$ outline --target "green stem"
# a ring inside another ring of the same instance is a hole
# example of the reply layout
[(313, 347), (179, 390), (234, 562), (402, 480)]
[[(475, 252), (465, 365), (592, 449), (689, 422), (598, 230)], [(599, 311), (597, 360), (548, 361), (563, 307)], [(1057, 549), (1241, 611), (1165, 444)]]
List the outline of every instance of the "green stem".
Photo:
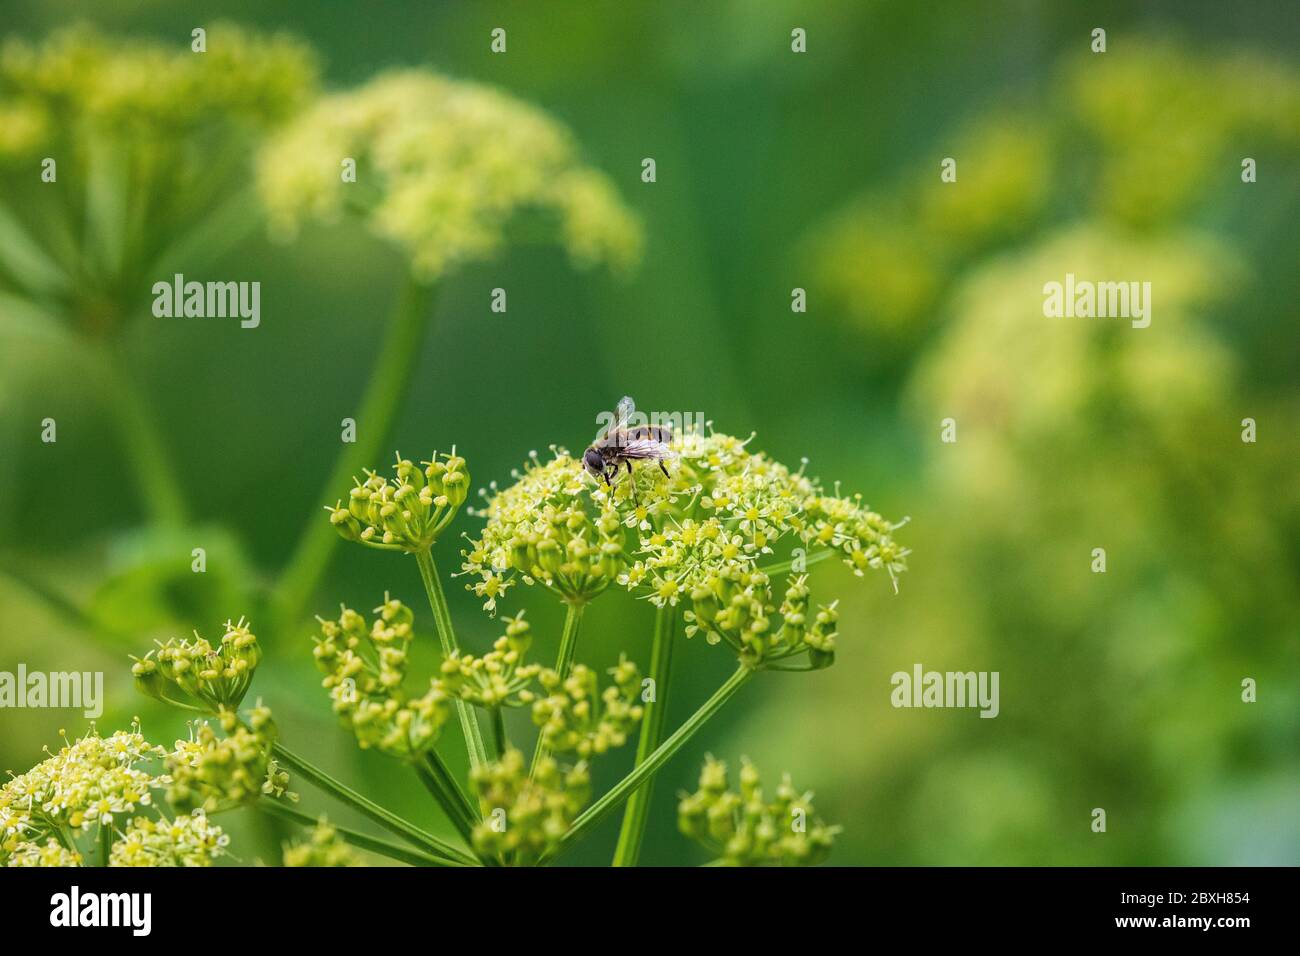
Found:
[(289, 769), (345, 804), (349, 805), (381, 826), (427, 852), (471, 865), (475, 862), (462, 851), (430, 834), (353, 790), (327, 773), (286, 748), (280, 742), (273, 745), (274, 756)]
[[(347, 494), (353, 478), (366, 467), (374, 465), (412, 378), (434, 301), (433, 286), (408, 276), (356, 416), (358, 441), (344, 446), (316, 504), (332, 501)], [(327, 566), (339, 536), (317, 507), (280, 578), (278, 590), (279, 613), (284, 626), (292, 626), (311, 597)]]
[(423, 762), (414, 764), (417, 774), (422, 782), (435, 798), (446, 815), (466, 842), (471, 843), (473, 826), (478, 822), (478, 816), (447, 766), (435, 752), (428, 751)]
[(159, 433), (156, 419), (147, 403), (136, 387), (134, 377), (122, 367), (120, 360), (108, 346), (99, 351), (101, 368), (108, 391), (109, 403), (123, 442), (141, 506), (153, 524), (165, 527), (181, 527), (187, 522), (187, 508), (179, 479)]
[[(390, 858), (417, 866), (460, 866), (466, 864), (441, 858), (415, 849), (400, 845), (334, 824), (330, 824), (346, 842), (360, 848), (375, 852)], [(264, 798), (253, 805), (269, 815), (308, 827), (316, 826), (318, 820), (281, 802)]]
[(756, 672), (742, 664), (704, 704), (647, 758), (578, 817), (552, 852), (542, 858), (543, 864), (577, 841), (626, 799), (646, 780), (666, 764), (739, 689), (753, 677)]
[(505, 728), (503, 708), (499, 706), (492, 708), (492, 723), (495, 751), (498, 759), (502, 758), (509, 746)]
[[(554, 669), (561, 679), (566, 678), (571, 668), (576, 651), (576, 646), (582, 618), (586, 603), (575, 602), (566, 604), (567, 609), (556, 662)], [(549, 752), (539, 734), (530, 768), (530, 778), (535, 771), (540, 762)]]
[[(459, 651), (446, 599), (436, 567), (429, 551), (425, 550), (415, 554), (441, 643), (444, 657), (448, 657)], [(478, 722), (471, 705), (459, 698), (455, 703), (466, 743), (471, 769), (476, 769), (486, 762), (486, 752)]]
[[(676, 610), (669, 605), (657, 609), (651, 657), (650, 676), (653, 682), (655, 699), (647, 705), (641, 724), (635, 766), (641, 766), (661, 744), (667, 716), (668, 691), (676, 621)], [(652, 778), (635, 791), (628, 799), (613, 862), (614, 866), (636, 866), (648, 821), (654, 783)]]

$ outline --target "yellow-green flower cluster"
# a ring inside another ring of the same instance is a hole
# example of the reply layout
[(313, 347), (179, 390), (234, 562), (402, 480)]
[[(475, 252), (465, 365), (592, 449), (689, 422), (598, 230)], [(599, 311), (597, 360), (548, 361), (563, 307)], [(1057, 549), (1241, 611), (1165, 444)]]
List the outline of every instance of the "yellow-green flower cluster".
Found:
[(97, 27), (83, 25), (59, 31), (37, 46), (13, 37), (0, 48), (0, 155), (29, 156), (87, 133), (134, 137), (155, 151), (201, 128), (225, 127), (227, 138), (233, 128), (265, 126), (281, 121), (300, 108), (315, 88), (316, 58), (305, 45), (283, 37), (266, 38), (222, 23), (207, 29), (205, 53), (192, 52), (188, 35), (173, 43), (105, 38)]
[(815, 817), (811, 793), (798, 793), (786, 774), (771, 800), (765, 800), (757, 770), (746, 760), (742, 760), (738, 791), (730, 791), (726, 765), (709, 756), (701, 773), (698, 790), (681, 798), (678, 810), (680, 831), (714, 853), (719, 864), (734, 866), (786, 866), (815, 865), (827, 860), (838, 828), (826, 825)]
[(330, 521), (345, 539), (376, 547), (413, 553), (428, 550), (451, 521), (466, 498), (470, 481), (465, 460), (453, 450), (450, 454), (435, 455), (421, 467), (400, 457), (394, 466), (395, 477), (387, 480), (372, 471), (350, 491), (346, 507), (340, 502), (330, 509)]
[(533, 704), (532, 720), (540, 729), (540, 740), (548, 750), (558, 753), (570, 753), (584, 759), (623, 745), (645, 711), (639, 697), (641, 690), (641, 676), (635, 664), (621, 657), (619, 663), (609, 671), (613, 681), (600, 691), (596, 672), (584, 665), (576, 664), (564, 679), (554, 670), (548, 669), (541, 672), (539, 680), (544, 692)]
[(534, 455), (510, 487), (489, 496), (486, 507), (480, 514), (488, 519), (481, 537), (464, 554), (463, 571), (478, 578), (467, 586), (484, 599), (484, 608), (495, 611), (497, 599), (518, 580), (530, 585), (538, 582), (569, 603), (586, 603), (615, 581), (624, 566), (625, 533), (612, 501), (599, 502), (592, 496), (593, 486), (579, 462), (558, 448), (553, 459), (543, 464)]
[(403, 688), (407, 670), (409, 646), (414, 637), (412, 611), (386, 594), (384, 603), (374, 611), (379, 615), (370, 625), (360, 613), (344, 607), (337, 620), (322, 620), (314, 651), (315, 661), (325, 676), (321, 683), (330, 693), (334, 710), (354, 733), (362, 748), (374, 747), (400, 757), (414, 757), (433, 745), (450, 713), (450, 697), (438, 679), (431, 680), (425, 694), (411, 698)]
[[(814, 667), (831, 663), (834, 649), (836, 602), (810, 609), (807, 567), (818, 553), (835, 554), (860, 577), (870, 570), (883, 570), (894, 581), (906, 568), (907, 549), (893, 537), (899, 526), (864, 505), (860, 498), (828, 493), (818, 480), (748, 448), (749, 442), (723, 433), (688, 431), (674, 438), (669, 478), (653, 467), (639, 467), (610, 490), (589, 476), (580, 463), (561, 449), (545, 464), (533, 459), (507, 488), (488, 490), (483, 534), (464, 554), (463, 571), (477, 578), (468, 586), (484, 599), (488, 611), (516, 581), (543, 583), (569, 600), (590, 598), (605, 588), (611, 571), (620, 583), (659, 606), (687, 603), (687, 636), (702, 630), (712, 642), (726, 641), (746, 660), (755, 665), (808, 650)], [(774, 597), (766, 566), (795, 570), (780, 601)], [(778, 552), (792, 556), (784, 565), (774, 560)], [(774, 565), (759, 563), (773, 555)]]
[(191, 725), (189, 739), (176, 741), (173, 752), (167, 756), (166, 764), (171, 777), (166, 797), (172, 806), (184, 810), (200, 809), (210, 812), (252, 802), (264, 794), (279, 796), (284, 794), (287, 778), (270, 755), (277, 732), (269, 709), (259, 705), (250, 711), (247, 723), (241, 722), (234, 711), (223, 710), (218, 717), (225, 735), (220, 737), (209, 721), (198, 721)]
[(171, 820), (134, 817), (111, 848), (109, 867), (195, 867), (208, 866), (224, 852), (230, 838), (200, 810)]
[(308, 840), (286, 845), (283, 851), (283, 865), (287, 867), (352, 867), (362, 865), (353, 847), (343, 840), (335, 828), (323, 816), (312, 829)]
[[(166, 752), (163, 748), (147, 743), (136, 724), (130, 729), (102, 738), (93, 727), (85, 736), (65, 746), (32, 769), (7, 781), (0, 790), (0, 860), (21, 849), (29, 857), (47, 852), (43, 845), (49, 837), (63, 839), (90, 831), (92, 827), (112, 827), (116, 821), (153, 804), (153, 791), (167, 786), (170, 778), (154, 769)], [(74, 854), (77, 849), (64, 843), (65, 849)]]
[(57, 867), (61, 868), (81, 866), (83, 862), (83, 856), (79, 851), (70, 849), (51, 836), (43, 844), (27, 841), (16, 843), (9, 853), (0, 852), (0, 857), (6, 867)]
[(731, 568), (714, 575), (691, 590), (691, 609), (685, 612), (687, 637), (702, 630), (710, 643), (727, 642), (752, 667), (808, 651), (811, 666), (823, 667), (833, 663), (838, 614), (835, 602), (817, 609), (809, 621), (810, 592), (805, 574), (789, 581), (783, 600), (779, 606), (774, 603), (769, 575), (759, 570)]
[[(579, 162), (570, 133), (545, 113), (487, 86), (458, 81), (422, 69), (384, 73), (355, 91), (325, 97), (265, 148), (259, 162), (259, 189), (276, 226), (290, 235), (306, 220), (336, 221), (347, 210), (359, 211), (372, 232), (404, 249), (418, 274), (432, 280), (467, 263), (493, 256), (508, 242), (507, 228), (524, 214), (558, 236), (576, 265), (630, 265), (639, 257), (640, 229), (606, 177)], [(343, 161), (355, 161), (355, 182), (344, 181)]]
[(247, 692), (262, 654), (258, 640), (241, 617), (238, 623), (226, 622), (224, 633), (216, 647), (196, 633), (194, 642), (183, 639), (160, 642), (157, 651), (151, 651), (142, 659), (135, 658), (132, 670), (137, 688), (148, 696), (167, 702), (184, 704), (194, 702), (215, 713), (223, 708), (237, 708)]
[(474, 826), (472, 838), (475, 849), (486, 858), (498, 858), (513, 865), (533, 865), (555, 847), (588, 800), (590, 793), (590, 778), (585, 762), (564, 770), (552, 757), (542, 757), (530, 775), (522, 752), (511, 748), (499, 760), (482, 765), (471, 773), (471, 784), (482, 808), (483, 820)]
[(443, 660), (441, 667), (442, 683), (447, 692), (453, 696), (481, 707), (517, 707), (531, 703), (536, 695), (528, 686), (541, 670), (540, 664), (523, 664), (523, 658), (531, 643), (530, 627), (522, 612), (506, 621), (506, 632), (494, 642), (493, 649), (480, 658), (457, 652)]

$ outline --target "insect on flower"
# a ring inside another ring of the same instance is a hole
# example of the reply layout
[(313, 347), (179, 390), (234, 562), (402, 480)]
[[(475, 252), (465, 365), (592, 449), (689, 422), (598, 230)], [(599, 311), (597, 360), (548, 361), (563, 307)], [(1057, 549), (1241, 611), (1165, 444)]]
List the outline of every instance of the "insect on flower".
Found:
[(612, 423), (584, 452), (583, 461), (588, 473), (597, 478), (602, 478), (609, 487), (613, 488), (612, 479), (617, 476), (620, 466), (626, 466), (628, 476), (632, 474), (632, 462), (638, 460), (655, 461), (666, 477), (669, 473), (663, 462), (676, 458), (676, 454), (668, 446), (674, 436), (669, 426), (645, 423), (630, 425), (636, 407), (631, 396), (624, 396), (617, 404)]

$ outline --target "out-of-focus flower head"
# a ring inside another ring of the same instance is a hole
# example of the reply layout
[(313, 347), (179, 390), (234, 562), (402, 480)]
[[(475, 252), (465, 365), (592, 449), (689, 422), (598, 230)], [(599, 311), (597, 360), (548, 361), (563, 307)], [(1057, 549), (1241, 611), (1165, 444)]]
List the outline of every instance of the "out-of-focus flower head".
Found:
[(478, 578), (468, 586), (485, 601), (484, 608), (495, 611), (496, 601), (516, 580), (545, 586), (566, 602), (581, 604), (591, 600), (614, 582), (624, 565), (624, 534), (620, 517), (609, 502), (602, 505), (592, 497), (592, 486), (580, 462), (561, 449), (556, 449), (554, 458), (542, 464), (534, 453), (523, 470), (512, 473), (516, 481), (504, 490), (483, 493), (488, 503), (479, 514), (488, 520), (481, 537), (464, 554), (463, 571)]
[(283, 865), (287, 867), (353, 867), (362, 865), (354, 848), (341, 838), (336, 828), (322, 816), (310, 833), (309, 839), (286, 845), (283, 851)]
[(112, 847), (108, 865), (115, 867), (184, 867), (209, 866), (225, 852), (230, 840), (219, 825), (212, 823), (204, 812), (198, 810), (191, 814), (184, 814), (170, 820), (161, 817), (157, 819), (140, 816), (133, 818)]
[(967, 260), (1023, 232), (1039, 220), (1050, 197), (1053, 132), (1040, 118), (1028, 112), (1002, 109), (960, 129), (941, 154), (957, 160), (956, 183), (941, 183), (938, 163), (910, 170), (886, 188), (861, 194), (815, 229), (802, 249), (816, 283), (814, 293), (829, 295), (835, 306), (880, 343), (910, 343), (926, 329), (951, 274)]
[[(336, 220), (347, 210), (359, 211), (373, 232), (405, 249), (417, 274), (432, 280), (466, 263), (491, 257), (508, 243), (507, 227), (527, 213), (541, 219), (558, 237), (576, 265), (631, 265), (639, 256), (641, 231), (605, 176), (580, 163), (569, 131), (542, 111), (490, 87), (455, 80), (424, 70), (402, 70), (381, 75), (357, 90), (326, 97), (265, 147), (259, 161), (259, 188), (279, 231), (291, 234), (306, 220)], [(356, 182), (344, 182), (340, 168), (345, 158), (356, 162)]]
[(471, 784), (483, 811), (483, 820), (475, 826), (472, 835), (474, 847), (483, 856), (500, 858), (513, 865), (531, 865), (555, 848), (590, 797), (590, 778), (585, 762), (564, 770), (553, 757), (542, 757), (530, 777), (523, 753), (511, 748), (499, 760), (481, 765), (471, 773)]
[(465, 461), (454, 449), (450, 454), (435, 454), (421, 467), (399, 456), (394, 468), (395, 477), (387, 480), (374, 472), (368, 472), (365, 481), (358, 481), (349, 494), (346, 506), (341, 502), (329, 509), (331, 522), (342, 537), (348, 540), (387, 550), (401, 550), (413, 553), (428, 550), (452, 520), (467, 496), (470, 480)]
[(261, 128), (277, 124), (301, 108), (314, 91), (317, 72), (316, 58), (306, 46), (283, 36), (265, 37), (228, 24), (217, 24), (207, 29), (206, 53), (193, 52), (188, 35), (166, 44), (151, 40), (109, 38), (90, 25), (77, 25), (55, 33), (38, 45), (13, 37), (0, 46), (0, 115), (18, 119), (17, 124), (0, 123), (0, 156), (31, 155), (90, 133), (135, 141), (156, 150), (179, 144), (188, 135), (214, 141), (244, 127)]
[(811, 793), (799, 793), (786, 774), (771, 800), (765, 799), (758, 772), (751, 763), (743, 759), (736, 791), (730, 791), (726, 765), (709, 756), (701, 773), (698, 791), (682, 796), (678, 810), (680, 831), (715, 854), (718, 864), (734, 866), (785, 866), (816, 865), (828, 859), (838, 827), (828, 826), (815, 817)]
[[(159, 765), (167, 751), (146, 741), (135, 723), (130, 731), (118, 731), (105, 739), (93, 727), (82, 737), (65, 745), (55, 754), (23, 774), (10, 778), (0, 789), (0, 860), (19, 849), (21, 844), (35, 845), (23, 848), (25, 854), (41, 856), (49, 837), (61, 842), (70, 834), (75, 836), (97, 828), (111, 828), (138, 809), (154, 803), (154, 791), (165, 787), (170, 781)], [(77, 853), (77, 848), (63, 843), (69, 853)]]
[(215, 646), (195, 632), (195, 641), (173, 639), (159, 643), (158, 650), (148, 652), (144, 658), (133, 658), (132, 672), (137, 688), (146, 695), (165, 702), (201, 706), (215, 713), (223, 708), (237, 708), (246, 694), (262, 655), (258, 640), (242, 617), (237, 623), (226, 621), (224, 634)]
[[(218, 719), (224, 734), (220, 736), (208, 720), (191, 723), (189, 739), (176, 740), (173, 752), (168, 755), (166, 765), (171, 777), (167, 795), (168, 803), (179, 809), (200, 809), (211, 812), (254, 801), (264, 794), (280, 797), (286, 795), (287, 775), (279, 769), (270, 752), (277, 733), (269, 709), (259, 704), (250, 711), (246, 723), (233, 710), (222, 710)], [(297, 795), (288, 793), (288, 799), (295, 800)]]
[[(1251, 51), (1227, 49), (1194, 50), (1164, 37), (1136, 37), (1103, 56), (1071, 57), (1062, 68), (1055, 91), (1057, 114), (1078, 125), (1084, 136), (1097, 144), (1096, 186), (1089, 193), (1096, 197), (1101, 215), (1131, 226), (1148, 228), (1166, 225), (1215, 193), (1211, 187), (1216, 175), (1240, 161), (1238, 144), (1249, 141), (1254, 152), (1276, 146), (1293, 154), (1300, 139), (1300, 72), (1291, 64)], [(1069, 140), (1076, 151), (1081, 135), (1073, 135)]]
[(641, 690), (641, 675), (635, 664), (621, 657), (619, 663), (609, 671), (613, 681), (600, 691), (596, 672), (582, 664), (575, 665), (567, 677), (562, 678), (555, 670), (542, 670), (539, 681), (545, 693), (533, 703), (532, 720), (540, 729), (541, 742), (548, 750), (562, 754), (570, 753), (585, 759), (623, 745), (645, 712), (639, 698)]
[(506, 633), (494, 642), (493, 649), (481, 657), (456, 652), (442, 660), (440, 680), (448, 693), (462, 700), (486, 708), (524, 706), (534, 701), (536, 694), (528, 687), (541, 671), (541, 665), (524, 663), (523, 658), (531, 643), (530, 625), (523, 619), (523, 611), (506, 621)]
[(325, 675), (322, 684), (329, 691), (334, 710), (354, 733), (362, 748), (375, 747), (387, 753), (404, 758), (415, 757), (433, 745), (450, 714), (450, 696), (439, 680), (433, 679), (422, 696), (410, 696), (403, 687), (407, 670), (409, 646), (414, 637), (412, 611), (386, 594), (372, 625), (367, 623), (363, 615), (345, 607), (337, 620), (322, 620), (313, 653), (318, 667)]
[[(883, 570), (893, 579), (906, 568), (907, 551), (893, 535), (902, 524), (889, 521), (854, 497), (828, 493), (820, 482), (748, 448), (749, 441), (716, 432), (687, 431), (672, 440), (673, 459), (667, 478), (656, 468), (641, 466), (610, 489), (587, 474), (581, 462), (559, 448), (546, 464), (534, 457), (509, 487), (484, 489), (486, 524), (479, 539), (470, 541), (461, 570), (475, 578), (468, 586), (493, 610), (499, 597), (517, 582), (543, 584), (568, 600), (588, 600), (605, 589), (611, 574), (624, 586), (661, 607), (688, 601), (688, 635), (702, 629), (715, 641), (724, 639), (753, 662), (812, 649), (827, 663), (833, 650), (835, 603), (808, 614), (808, 565), (820, 553), (837, 554), (859, 577), (869, 570)], [(794, 569), (797, 576), (783, 602), (772, 600), (768, 571)], [(779, 563), (777, 550), (792, 554), (792, 561)], [(772, 627), (778, 614), (785, 619), (785, 629)]]

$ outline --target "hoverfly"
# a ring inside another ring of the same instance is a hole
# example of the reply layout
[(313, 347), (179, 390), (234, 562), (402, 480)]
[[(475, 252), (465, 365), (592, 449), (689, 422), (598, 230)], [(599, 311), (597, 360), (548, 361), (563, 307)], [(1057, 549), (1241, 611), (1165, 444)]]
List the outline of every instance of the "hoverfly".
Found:
[(583, 464), (592, 476), (602, 479), (611, 488), (621, 465), (626, 467), (628, 475), (632, 475), (632, 462), (638, 460), (655, 461), (664, 475), (669, 476), (664, 462), (677, 456), (667, 447), (673, 436), (671, 428), (665, 425), (640, 424), (628, 426), (635, 409), (633, 399), (626, 395), (619, 402), (614, 413), (613, 422), (583, 453)]

